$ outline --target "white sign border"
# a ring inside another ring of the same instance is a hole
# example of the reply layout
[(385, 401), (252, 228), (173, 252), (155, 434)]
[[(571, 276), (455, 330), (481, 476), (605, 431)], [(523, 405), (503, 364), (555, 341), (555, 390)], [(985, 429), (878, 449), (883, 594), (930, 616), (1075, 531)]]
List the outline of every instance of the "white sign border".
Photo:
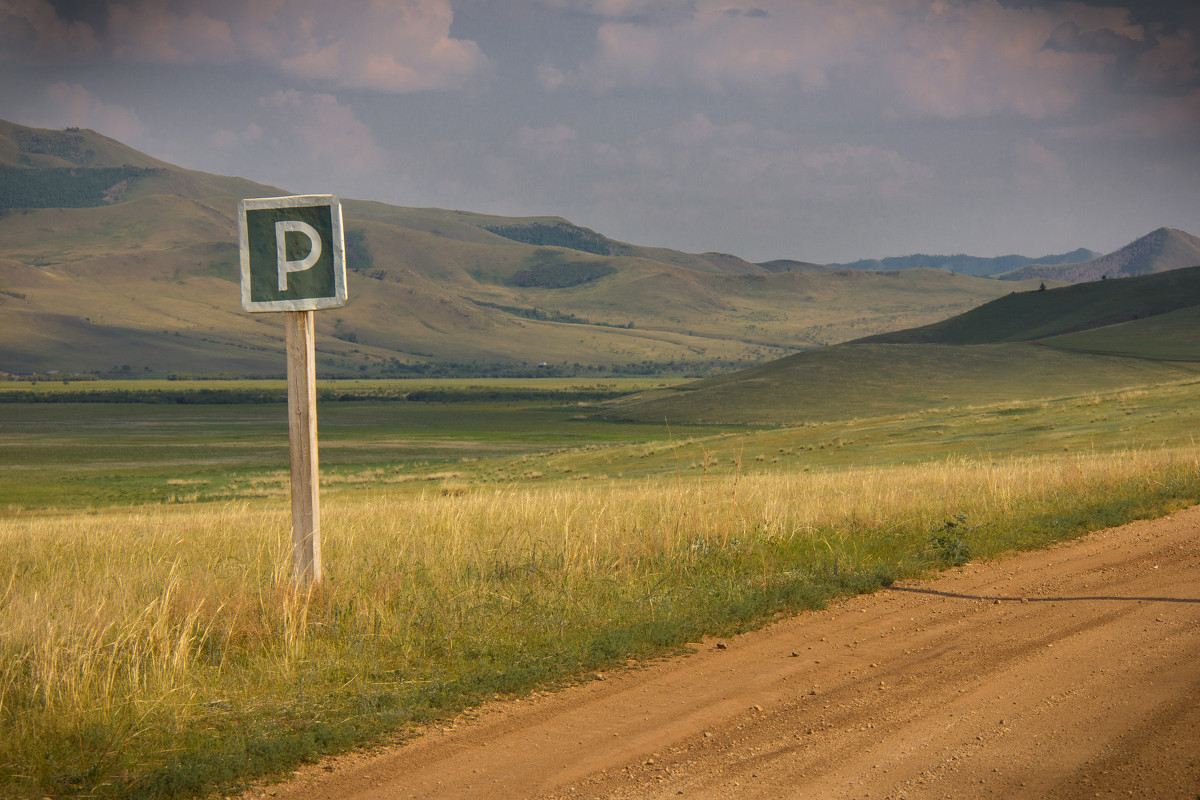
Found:
[[(344, 238), (341, 205), (339, 198), (333, 195), (295, 195), (280, 197), (243, 199), (238, 204), (239, 245), (241, 266), (241, 288), (242, 306), (245, 311), (253, 313), (284, 311), (305, 311), (341, 307), (347, 302)], [(335, 296), (329, 297), (266, 301), (252, 301), (250, 286), (250, 263), (246, 211), (252, 210), (321, 206), (328, 205), (331, 211), (333, 246), (333, 263)]]

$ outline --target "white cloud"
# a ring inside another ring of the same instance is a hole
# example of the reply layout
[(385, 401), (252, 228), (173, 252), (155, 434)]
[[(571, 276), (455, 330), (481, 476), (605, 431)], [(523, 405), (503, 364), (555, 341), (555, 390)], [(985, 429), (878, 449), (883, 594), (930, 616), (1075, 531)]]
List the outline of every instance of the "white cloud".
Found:
[(825, 2), (799, 4), (774, 0), (748, 11), (737, 11), (721, 0), (697, 0), (693, 15), (671, 17), (667, 22), (631, 20), (614, 21), (601, 26), (598, 33), (599, 52), (594, 60), (567, 76), (565, 82), (607, 88), (623, 85), (662, 86), (671, 87), (697, 85), (710, 90), (769, 89), (783, 82), (814, 90), (827, 85), (829, 70), (862, 60), (857, 48), (846, 47), (847, 40), (860, 26), (860, 17), (871, 15), (869, 8), (847, 14), (840, 4)]
[(243, 130), (239, 132), (226, 129), (219, 129), (211, 135), (210, 140), (215, 147), (222, 150), (233, 150), (261, 140), (264, 135), (264, 129), (256, 123), (251, 123)]
[(37, 110), (22, 118), (23, 124), (39, 127), (51, 128), (78, 127), (89, 128), (127, 144), (137, 146), (140, 142), (145, 126), (135, 111), (120, 105), (105, 103), (79, 84), (60, 82), (49, 85)]
[(448, 0), (404, 0), (395, 3), (384, 0), (360, 0), (357, 8), (348, 8), (346, 3), (333, 4), (319, 0), (298, 0), (285, 6), (285, 12), (272, 21), (278, 24), (257, 30), (256, 37), (286, 71), (305, 78), (328, 81), (341, 86), (399, 92), (457, 88), (486, 71), (489, 63), (474, 41), (454, 39), (449, 35), (453, 14)]
[(82, 22), (63, 20), (49, 0), (0, 0), (0, 60), (27, 57), (31, 55), (42, 57), (84, 56), (91, 53), (96, 46), (95, 33), (91, 26)]
[(1044, 46), (1062, 20), (1062, 12), (1045, 8), (1006, 8), (994, 0), (978, 0), (969, 4), (935, 5), (912, 17), (903, 30), (902, 44), (885, 53), (880, 62), (892, 82), (899, 113), (948, 118), (973, 117), (1007, 113), (1038, 119), (1060, 116), (1077, 104), (1101, 74), (1106, 58), (1098, 54), (1061, 52)]
[(641, 17), (609, 8), (616, 19), (599, 27), (595, 57), (573, 68), (545, 63), (538, 73), (544, 87), (588, 86), (602, 91), (622, 86), (661, 87), (696, 87), (715, 92), (799, 90), (808, 93), (837, 90), (839, 80), (878, 87), (892, 115), (949, 119), (1011, 114), (1034, 119), (1056, 119), (1117, 89), (1115, 75), (1124, 75), (1125, 90), (1174, 88), (1176, 95), (1200, 83), (1200, 64), (1194, 39), (1187, 31), (1153, 35), (1131, 22), (1126, 9), (1090, 7), (1080, 3), (1042, 3), (1011, 7), (995, 0), (876, 0), (854, 4), (831, 0), (758, 0), (745, 9), (727, 0), (694, 0), (690, 13)]
[(803, 164), (815, 173), (809, 179), (819, 181), (824, 191), (834, 197), (901, 195), (917, 186), (926, 184), (932, 177), (931, 170), (910, 160), (893, 150), (872, 145), (855, 145), (841, 143), (833, 146), (807, 152), (803, 157)]
[[(517, 180), (530, 190), (527, 194), (549, 198), (564, 209), (590, 203), (625, 208), (644, 206), (647, 218), (680, 214), (679, 207), (718, 209), (729, 224), (740, 215), (773, 214), (793, 203), (798, 187), (818, 187), (821, 195), (840, 202), (870, 201), (926, 190), (932, 182), (932, 170), (885, 147), (846, 143), (816, 148), (780, 131), (743, 122), (717, 124), (703, 114), (694, 114), (673, 124), (618, 141), (597, 141), (566, 125), (520, 129), (508, 156), (492, 164), (497, 186)], [(589, 186), (586, 200), (572, 187)], [(675, 228), (676, 220), (663, 225)]]
[[(367, 175), (381, 168), (387, 159), (367, 125), (358, 119), (353, 110), (328, 94), (283, 90), (261, 99), (259, 104), (275, 116), (268, 129), (276, 132), (276, 138), (269, 144), (276, 155), (286, 162), (308, 166), (303, 168), (304, 173), (313, 177), (328, 177), (344, 173), (353, 176)], [(253, 124), (245, 134), (258, 139), (263, 129)]]
[(1017, 164), (1016, 180), (1021, 186), (1037, 191), (1062, 191), (1071, 189), (1074, 185), (1070, 172), (1063, 157), (1030, 138), (1014, 147)]
[(666, 11), (687, 7), (691, 0), (541, 0), (541, 4), (548, 7), (566, 9), (613, 18), (619, 18), (654, 12), (662, 13)]
[(1200, 90), (1184, 96), (1149, 96), (1137, 98), (1136, 102), (1129, 100), (1120, 107), (1115, 108), (1098, 120), (1088, 120), (1053, 126), (1049, 133), (1057, 138), (1085, 142), (1102, 140), (1125, 141), (1140, 141), (1173, 139), (1193, 145), (1200, 126)]
[(542, 128), (523, 127), (518, 131), (516, 143), (520, 149), (532, 152), (537, 152), (549, 150), (560, 152), (575, 144), (578, 139), (578, 132), (574, 129), (561, 123), (554, 126)]
[(1132, 74), (1125, 79), (1127, 87), (1134, 90), (1144, 89), (1172, 94), (1193, 92), (1200, 87), (1200, 43), (1193, 32), (1182, 29), (1171, 35), (1160, 35), (1155, 38), (1157, 46), (1138, 53), (1133, 60)]
[(545, 88), (552, 91), (564, 86), (570, 81), (570, 77), (565, 72), (548, 62), (544, 62), (537, 68), (536, 77), (539, 84)]
[(174, 64), (217, 63), (231, 59), (235, 52), (233, 33), (228, 22), (195, 9), (177, 9), (158, 2), (142, 2), (135, 5), (115, 3), (108, 8), (108, 32), (114, 56), (119, 60)]
[(712, 140), (720, 132), (707, 116), (701, 113), (696, 113), (691, 117), (676, 124), (666, 134), (667, 139), (681, 146), (695, 146)]
[(236, 63), (265, 66), (322, 85), (396, 93), (459, 88), (490, 70), (490, 63), (475, 42), (451, 37), (452, 11), (449, 0), (344, 0), (334, 3), (323, 0), (249, 0), (237, 3), (214, 3), (209, 0), (124, 0), (107, 6), (107, 23), (96, 47), (97, 36), (89, 25), (64, 19), (47, 0), (0, 0), (0, 44), (8, 44), (7, 50), (59, 54), (104, 53), (120, 62), (221, 65)]
[[(568, 163), (573, 172), (548, 176), (539, 189), (556, 213), (577, 214), (579, 219), (616, 237), (639, 242), (689, 247), (681, 241), (664, 241), (665, 236), (685, 236), (692, 249), (715, 249), (761, 258), (799, 254), (770, 242), (799, 235), (796, 231), (816, 231), (845, 225), (846, 218), (868, 218), (894, 199), (926, 198), (934, 182), (932, 170), (888, 148), (864, 144), (807, 145), (800, 137), (767, 127), (740, 122), (725, 125), (698, 114), (627, 140), (603, 144), (588, 142), (583, 133)], [(587, 185), (585, 194), (573, 189)]]

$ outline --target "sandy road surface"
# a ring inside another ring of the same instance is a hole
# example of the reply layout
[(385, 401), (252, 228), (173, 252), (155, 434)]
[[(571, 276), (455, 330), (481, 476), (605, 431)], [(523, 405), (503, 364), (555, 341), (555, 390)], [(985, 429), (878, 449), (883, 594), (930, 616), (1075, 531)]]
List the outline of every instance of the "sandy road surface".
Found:
[(983, 798), (1200, 797), (1200, 507), (1170, 517), (1109, 530), (1052, 549), (953, 570), (930, 582), (908, 583), (779, 622), (767, 629), (721, 643), (704, 642), (697, 653), (519, 702), (500, 703), (385, 753), (344, 757), (303, 771), (290, 783), (265, 789), (279, 800), (421, 798)]

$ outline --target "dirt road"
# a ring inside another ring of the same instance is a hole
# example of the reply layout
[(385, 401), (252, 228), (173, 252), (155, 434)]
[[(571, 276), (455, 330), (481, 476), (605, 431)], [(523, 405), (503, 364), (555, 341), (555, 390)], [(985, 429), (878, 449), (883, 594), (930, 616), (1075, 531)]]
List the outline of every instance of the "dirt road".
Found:
[(704, 642), (696, 654), (612, 675), (561, 692), (498, 704), (399, 748), (370, 756), (349, 756), (307, 769), (287, 784), (266, 789), (279, 800), (429, 798), (981, 798), (1200, 798), (1200, 507), (1170, 517), (1109, 530), (1052, 549), (955, 569), (927, 582), (902, 584), (724, 642)]

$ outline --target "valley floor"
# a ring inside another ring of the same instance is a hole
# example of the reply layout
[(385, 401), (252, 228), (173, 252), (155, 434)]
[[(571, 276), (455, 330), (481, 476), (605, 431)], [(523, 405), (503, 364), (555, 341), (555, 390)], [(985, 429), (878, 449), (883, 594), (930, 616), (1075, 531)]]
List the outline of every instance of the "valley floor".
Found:
[(454, 724), (433, 728), (408, 744), (369, 755), (349, 755), (307, 768), (287, 784), (262, 787), (250, 794), (288, 800), (315, 798), (687, 798), (1191, 797), (1200, 795), (1200, 660), (1200, 506), (1161, 519), (1134, 523), (1043, 550), (967, 565), (928, 582), (900, 584), (727, 641), (702, 642), (695, 654), (605, 676), (561, 692), (494, 704)]

